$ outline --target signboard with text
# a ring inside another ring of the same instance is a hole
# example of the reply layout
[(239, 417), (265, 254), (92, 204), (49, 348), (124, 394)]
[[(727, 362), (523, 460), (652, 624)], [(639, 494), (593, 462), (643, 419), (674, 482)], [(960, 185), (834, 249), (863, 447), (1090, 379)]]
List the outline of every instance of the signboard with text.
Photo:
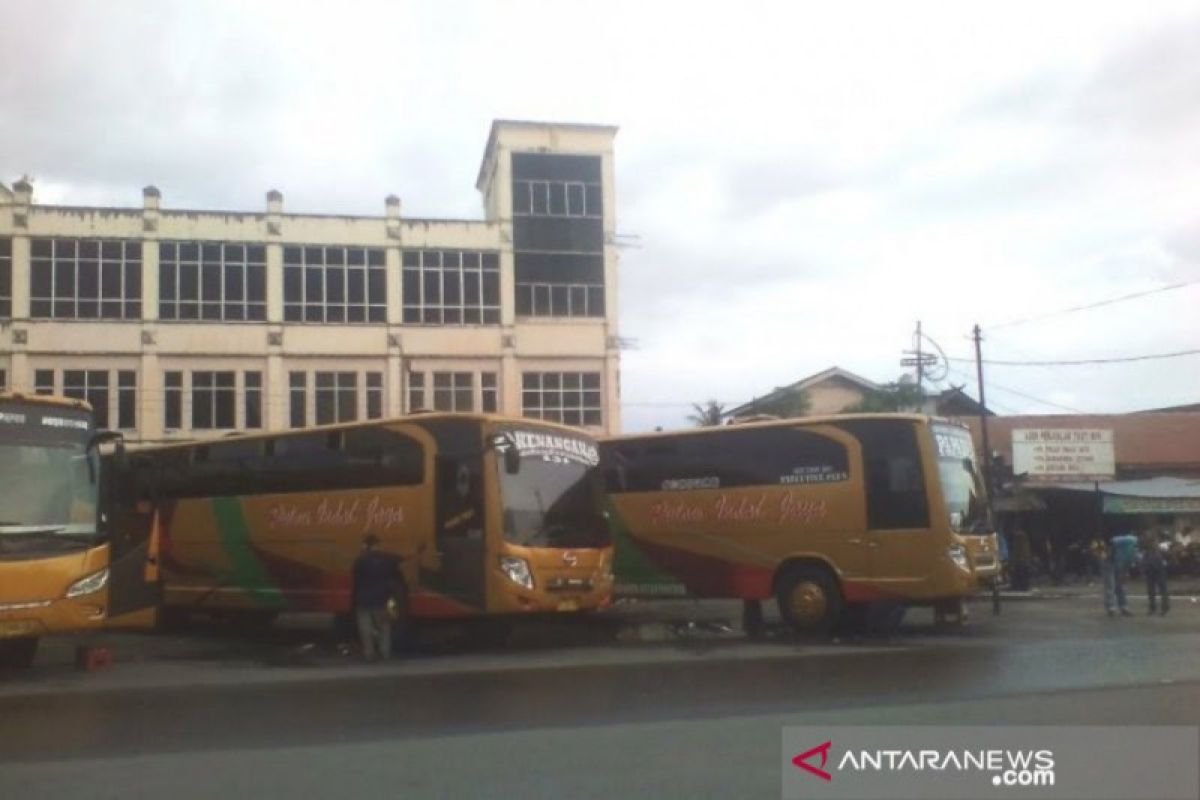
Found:
[(1052, 481), (1109, 480), (1115, 476), (1115, 462), (1112, 430), (1100, 429), (1013, 429), (1012, 434), (1013, 474), (1031, 481)]

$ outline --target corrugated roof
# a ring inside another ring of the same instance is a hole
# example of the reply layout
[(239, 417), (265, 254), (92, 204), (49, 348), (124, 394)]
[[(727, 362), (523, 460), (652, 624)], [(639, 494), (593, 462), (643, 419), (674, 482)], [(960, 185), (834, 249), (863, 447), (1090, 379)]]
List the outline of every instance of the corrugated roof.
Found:
[[(1151, 467), (1200, 468), (1200, 415), (1193, 413), (1136, 413), (1117, 415), (1043, 415), (997, 416), (988, 418), (989, 443), (993, 451), (999, 451), (1010, 464), (1012, 459), (1012, 430), (1024, 428), (1045, 429), (1107, 429), (1113, 431), (1115, 459), (1119, 467), (1147, 468)], [(978, 418), (961, 418), (971, 429), (978, 445), (980, 439)]]

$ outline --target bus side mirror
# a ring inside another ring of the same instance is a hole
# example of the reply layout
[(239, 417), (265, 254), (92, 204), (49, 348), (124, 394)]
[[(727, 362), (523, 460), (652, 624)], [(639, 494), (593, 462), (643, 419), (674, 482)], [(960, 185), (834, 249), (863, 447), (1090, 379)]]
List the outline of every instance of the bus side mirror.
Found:
[(520, 473), (520, 455), (514, 446), (510, 446), (503, 451), (504, 466), (507, 474), (514, 475)]

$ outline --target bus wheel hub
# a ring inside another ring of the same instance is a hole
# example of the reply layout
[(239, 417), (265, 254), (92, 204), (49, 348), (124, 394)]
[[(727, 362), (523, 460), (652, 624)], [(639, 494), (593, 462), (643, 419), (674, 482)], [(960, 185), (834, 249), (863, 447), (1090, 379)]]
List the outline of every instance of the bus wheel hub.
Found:
[(805, 581), (797, 584), (793, 589), (790, 596), (790, 608), (796, 619), (808, 622), (814, 622), (820, 620), (826, 612), (827, 600), (823, 588), (815, 583)]

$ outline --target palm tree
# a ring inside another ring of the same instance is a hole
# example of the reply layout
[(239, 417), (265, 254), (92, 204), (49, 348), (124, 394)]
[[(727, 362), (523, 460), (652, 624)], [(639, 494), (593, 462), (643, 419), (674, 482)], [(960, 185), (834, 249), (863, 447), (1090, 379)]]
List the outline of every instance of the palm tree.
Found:
[(688, 420), (700, 427), (717, 426), (722, 424), (725, 414), (725, 405), (714, 399), (710, 399), (702, 403), (692, 404), (693, 414), (688, 415)]

